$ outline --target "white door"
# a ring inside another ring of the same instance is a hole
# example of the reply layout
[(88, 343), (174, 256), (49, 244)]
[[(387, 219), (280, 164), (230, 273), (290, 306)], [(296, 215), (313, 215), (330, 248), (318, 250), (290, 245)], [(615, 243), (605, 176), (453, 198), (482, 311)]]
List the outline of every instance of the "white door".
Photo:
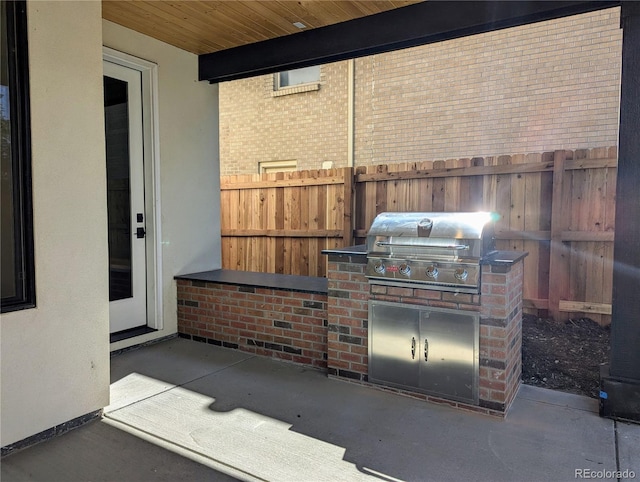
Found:
[(147, 325), (147, 298), (145, 225), (146, 221), (145, 204), (144, 153), (142, 83), (141, 72), (109, 62), (104, 60), (104, 98), (107, 175), (109, 263), (110, 333)]

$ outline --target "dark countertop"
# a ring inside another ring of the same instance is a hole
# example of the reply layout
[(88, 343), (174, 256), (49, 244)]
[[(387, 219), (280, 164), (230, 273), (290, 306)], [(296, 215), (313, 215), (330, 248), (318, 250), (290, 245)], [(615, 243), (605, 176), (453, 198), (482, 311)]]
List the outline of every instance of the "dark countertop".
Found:
[(354, 255), (366, 255), (366, 245), (362, 244), (364, 245), (359, 245), (333, 249), (326, 249), (321, 251), (322, 254), (331, 254)]
[[(328, 290), (328, 283), (327, 278), (293, 275), (241, 271), (221, 269), (174, 276), (177, 279), (246, 286), (279, 289), (290, 291), (327, 294)], [(526, 257), (529, 253), (521, 251), (497, 251), (482, 260), (481, 264), (510, 266)], [(358, 245), (343, 248), (323, 250), (322, 254), (326, 254), (366, 256), (366, 245)]]
[[(528, 252), (518, 251), (508, 251), (496, 251), (482, 260), (480, 264), (499, 265), (511, 265), (519, 261), (528, 255)], [(366, 245), (359, 245), (341, 248), (322, 250), (322, 254), (355, 255), (367, 256)]]
[(520, 251), (496, 251), (488, 256), (482, 259), (480, 263), (482, 265), (490, 265), (494, 266), (499, 265), (512, 265), (526, 257), (528, 254), (528, 252)]
[(178, 275), (173, 278), (178, 279), (236, 285), (280, 289), (290, 291), (327, 294), (328, 290), (328, 283), (326, 278), (305, 276), (265, 273), (221, 269), (188, 274)]

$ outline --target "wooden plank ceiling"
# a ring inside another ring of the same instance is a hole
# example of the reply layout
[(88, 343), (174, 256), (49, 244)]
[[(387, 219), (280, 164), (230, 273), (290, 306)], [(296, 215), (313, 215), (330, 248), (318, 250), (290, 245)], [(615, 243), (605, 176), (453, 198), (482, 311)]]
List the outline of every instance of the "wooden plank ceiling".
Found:
[(326, 26), (366, 16), (417, 3), (422, 0), (347, 1), (337, 0), (249, 0), (198, 1), (158, 0), (145, 1), (141, 0), (102, 0), (103, 18), (195, 54), (204, 54), (302, 32), (293, 22), (300, 22), (306, 26), (305, 30)]

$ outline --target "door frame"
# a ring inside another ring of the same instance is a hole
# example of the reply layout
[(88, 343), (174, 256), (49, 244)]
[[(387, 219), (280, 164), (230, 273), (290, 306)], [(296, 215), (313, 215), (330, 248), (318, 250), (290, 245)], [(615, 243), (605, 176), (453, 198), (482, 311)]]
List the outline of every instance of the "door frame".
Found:
[(103, 45), (103, 60), (141, 72), (142, 92), (144, 185), (145, 193), (145, 211), (147, 286), (147, 327), (158, 330), (163, 329), (162, 265), (161, 232), (160, 173), (158, 97), (158, 79), (157, 64), (119, 51)]

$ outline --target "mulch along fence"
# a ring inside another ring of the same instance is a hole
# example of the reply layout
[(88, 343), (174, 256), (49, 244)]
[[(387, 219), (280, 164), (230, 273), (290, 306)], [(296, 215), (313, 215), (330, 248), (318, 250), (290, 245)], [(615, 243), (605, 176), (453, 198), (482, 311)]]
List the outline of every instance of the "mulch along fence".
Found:
[(535, 154), (403, 163), (363, 167), (267, 174), (225, 176), (221, 179), (222, 225), (222, 265), (227, 269), (326, 277), (326, 259), (321, 250), (364, 243), (367, 230), (378, 213), (388, 211), (494, 211), (501, 215), (495, 226), (498, 249), (528, 251), (524, 276), (524, 307), (527, 312), (546, 312), (557, 320), (586, 315), (603, 325), (610, 324), (617, 152), (615, 147), (573, 151), (566, 150)]

